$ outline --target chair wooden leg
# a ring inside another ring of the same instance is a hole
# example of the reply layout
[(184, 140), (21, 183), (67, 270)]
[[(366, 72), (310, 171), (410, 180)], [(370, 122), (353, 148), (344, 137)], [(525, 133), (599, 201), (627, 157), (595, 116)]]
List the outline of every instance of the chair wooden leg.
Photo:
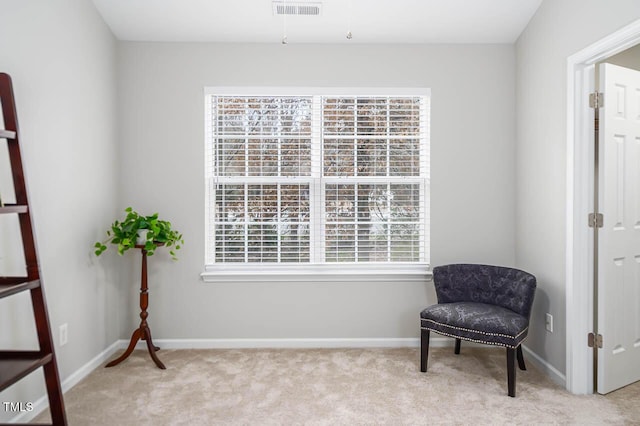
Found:
[(429, 345), (430, 334), (430, 330), (425, 329), (421, 329), (421, 355), (420, 368), (421, 372), (427, 372), (428, 357)]
[(507, 364), (508, 386), (508, 395), (511, 397), (515, 397), (516, 391), (515, 393), (516, 383), (516, 369), (515, 364), (516, 352), (517, 352), (515, 348), (506, 348), (507, 354)]
[(461, 344), (461, 339), (457, 338), (455, 340), (455, 348), (454, 353), (456, 354), (460, 354)]
[(519, 345), (517, 349), (517, 358), (519, 369), (525, 371), (526, 369), (525, 361), (524, 360), (523, 353), (521, 345)]

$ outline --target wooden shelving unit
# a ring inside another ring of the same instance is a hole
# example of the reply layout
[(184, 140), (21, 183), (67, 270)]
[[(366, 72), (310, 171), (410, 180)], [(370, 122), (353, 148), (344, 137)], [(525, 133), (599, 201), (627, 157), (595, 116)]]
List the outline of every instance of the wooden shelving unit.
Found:
[[(0, 99), (5, 128), (0, 130), (0, 139), (7, 139), (10, 164), (17, 203), (0, 207), (0, 214), (17, 214), (19, 219), (26, 269), (26, 276), (18, 277), (10, 277), (0, 276), (0, 299), (26, 291), (30, 292), (39, 345), (39, 351), (0, 350), (0, 392), (42, 367), (44, 374), (53, 425), (67, 425), (64, 403), (56, 361), (44, 290), (39, 272), (39, 267), (35, 245), (19, 144), (19, 134), (13, 89), (10, 75), (0, 72)], [(22, 324), (11, 324), (10, 327), (18, 327)]]
[(28, 213), (28, 206), (22, 205), (5, 205), (1, 207), (0, 208), (0, 214), (15, 213)]
[(15, 132), (2, 129), (0, 129), (0, 138), (10, 139), (14, 139), (16, 135), (16, 133)]

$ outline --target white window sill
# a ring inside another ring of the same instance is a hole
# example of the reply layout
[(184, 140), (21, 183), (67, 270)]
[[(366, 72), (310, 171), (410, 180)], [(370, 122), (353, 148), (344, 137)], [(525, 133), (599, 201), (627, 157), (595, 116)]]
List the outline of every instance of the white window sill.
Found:
[(205, 271), (201, 273), (201, 277), (204, 282), (223, 282), (227, 283), (234, 282), (284, 282), (423, 282), (431, 280), (432, 275), (429, 264), (399, 264), (357, 264), (283, 265), (245, 264), (205, 265)]

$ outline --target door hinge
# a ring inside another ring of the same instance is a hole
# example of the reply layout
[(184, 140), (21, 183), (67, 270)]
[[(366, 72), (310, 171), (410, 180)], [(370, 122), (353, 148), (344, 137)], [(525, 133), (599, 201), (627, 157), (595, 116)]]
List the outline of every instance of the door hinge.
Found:
[(588, 216), (588, 223), (589, 227), (594, 228), (602, 228), (603, 226), (603, 214), (599, 213), (590, 213)]
[(595, 109), (604, 107), (604, 97), (603, 93), (599, 92), (594, 92), (589, 95), (589, 105), (590, 107)]
[(603, 338), (601, 334), (588, 333), (588, 347), (592, 347), (596, 346), (598, 348), (603, 348)]

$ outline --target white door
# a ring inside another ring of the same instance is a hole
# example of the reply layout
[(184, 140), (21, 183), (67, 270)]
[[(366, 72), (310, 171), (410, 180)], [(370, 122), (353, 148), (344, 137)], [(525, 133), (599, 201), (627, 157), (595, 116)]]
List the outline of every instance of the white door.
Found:
[(633, 70), (609, 64), (601, 64), (600, 69), (600, 92), (604, 92), (604, 103), (599, 112), (599, 205), (605, 219), (599, 233), (598, 280), (598, 332), (603, 338), (603, 345), (598, 354), (598, 392), (603, 394), (640, 380), (640, 71)]

